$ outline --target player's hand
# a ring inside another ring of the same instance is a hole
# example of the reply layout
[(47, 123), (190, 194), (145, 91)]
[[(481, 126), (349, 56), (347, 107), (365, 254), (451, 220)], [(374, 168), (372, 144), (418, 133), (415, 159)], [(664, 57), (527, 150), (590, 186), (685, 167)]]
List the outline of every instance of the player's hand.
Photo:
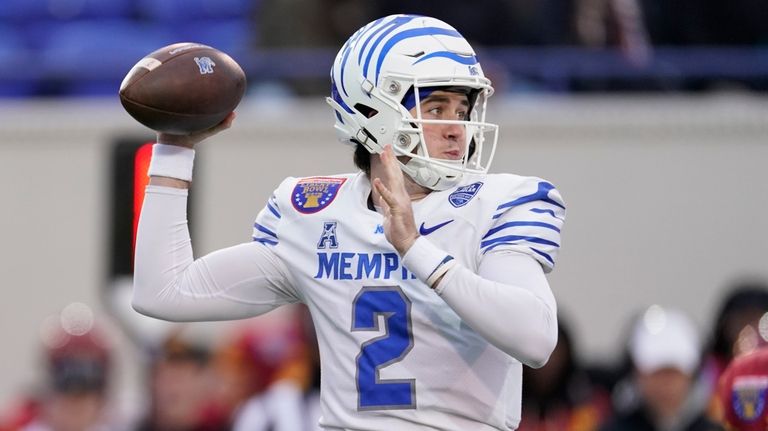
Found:
[(224, 130), (230, 128), (236, 116), (235, 112), (231, 112), (222, 122), (208, 129), (197, 132), (182, 135), (159, 132), (157, 134), (157, 142), (170, 145), (175, 145), (189, 148), (193, 148), (197, 144), (210, 137), (219, 133)]
[(374, 178), (373, 184), (380, 196), (379, 204), (382, 208), (384, 213), (384, 221), (383, 225), (386, 238), (403, 257), (419, 236), (414, 219), (410, 196), (406, 189), (404, 175), (398, 164), (391, 145), (387, 145), (380, 156), (384, 168), (382, 178)]

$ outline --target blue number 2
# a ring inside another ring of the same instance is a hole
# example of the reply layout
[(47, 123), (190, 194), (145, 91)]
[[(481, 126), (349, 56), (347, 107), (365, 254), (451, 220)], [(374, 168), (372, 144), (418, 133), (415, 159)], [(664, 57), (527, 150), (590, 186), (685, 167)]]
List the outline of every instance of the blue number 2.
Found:
[(357, 372), (358, 410), (403, 409), (416, 408), (415, 391), (415, 379), (399, 379), (381, 380), (379, 373), (382, 368), (402, 360), (414, 345), (411, 329), (411, 302), (397, 285), (385, 287), (363, 287), (353, 301), (352, 331), (379, 331), (379, 316), (383, 314), (385, 334), (364, 342), (356, 359)]

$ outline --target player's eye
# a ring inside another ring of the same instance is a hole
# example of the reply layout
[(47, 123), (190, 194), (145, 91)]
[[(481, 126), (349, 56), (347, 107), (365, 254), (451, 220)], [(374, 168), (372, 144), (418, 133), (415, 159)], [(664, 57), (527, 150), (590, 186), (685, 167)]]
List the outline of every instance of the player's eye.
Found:
[(426, 112), (428, 114), (433, 117), (440, 117), (443, 113), (443, 108), (440, 106), (434, 106), (429, 108)]

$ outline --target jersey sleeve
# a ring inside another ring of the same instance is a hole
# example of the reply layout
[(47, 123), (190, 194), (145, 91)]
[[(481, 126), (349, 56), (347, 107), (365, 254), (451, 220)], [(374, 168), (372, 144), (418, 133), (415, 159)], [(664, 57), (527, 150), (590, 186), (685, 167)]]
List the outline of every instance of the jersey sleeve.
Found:
[(282, 217), (276, 196), (277, 191), (267, 200), (266, 204), (258, 214), (253, 225), (253, 229), (252, 240), (268, 246), (275, 246), (279, 244), (278, 228)]
[(252, 237), (252, 242), (257, 242), (271, 248), (278, 245), (280, 241), (280, 224), (286, 222), (284, 218), (285, 210), (290, 209), (290, 195), (293, 185), (296, 181), (296, 177), (286, 177), (278, 186), (267, 200), (263, 208), (259, 211), (253, 224)]
[(537, 178), (530, 178), (519, 186), (501, 195), (492, 216), (490, 228), (482, 235), (480, 243), (480, 260), (487, 254), (505, 251), (513, 251), (528, 254), (540, 263), (545, 272), (549, 272), (554, 268), (561, 241), (561, 230), (566, 216), (566, 207), (561, 195), (551, 183)]
[(300, 301), (289, 280), (288, 270), (273, 250), (256, 243), (246, 243), (215, 251), (197, 259), (193, 257), (192, 244), (186, 221), (187, 191), (162, 186), (147, 186), (136, 242), (134, 281), (132, 305), (139, 312), (149, 316), (173, 321), (226, 320), (250, 317), (265, 313), (283, 304)]

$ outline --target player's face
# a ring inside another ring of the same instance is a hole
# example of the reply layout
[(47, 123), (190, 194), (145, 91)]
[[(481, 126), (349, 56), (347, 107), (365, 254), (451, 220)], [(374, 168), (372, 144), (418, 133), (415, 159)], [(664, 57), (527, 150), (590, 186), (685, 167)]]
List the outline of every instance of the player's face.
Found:
[[(459, 160), (464, 157), (466, 150), (466, 127), (461, 124), (436, 124), (422, 123), (425, 140), (430, 158), (453, 160)], [(422, 118), (426, 120), (458, 120), (463, 121), (467, 120), (469, 112), (469, 104), (467, 95), (460, 93), (444, 91), (435, 91), (421, 101), (420, 105)], [(411, 114), (416, 116), (416, 109), (411, 109)]]

